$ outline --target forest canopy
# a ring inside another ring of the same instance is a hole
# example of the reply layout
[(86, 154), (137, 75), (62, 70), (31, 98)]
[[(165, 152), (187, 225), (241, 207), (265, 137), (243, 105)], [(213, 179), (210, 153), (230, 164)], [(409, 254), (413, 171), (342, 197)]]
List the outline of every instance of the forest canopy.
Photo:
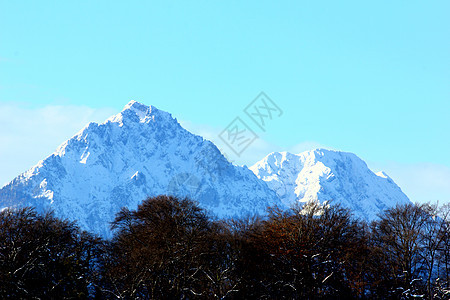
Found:
[(337, 205), (308, 204), (307, 209), (298, 207), (287, 210), (271, 207), (265, 217), (253, 216), (241, 219), (214, 219), (193, 200), (161, 195), (147, 199), (134, 210), (122, 208), (111, 225), (114, 234), (112, 239), (106, 240), (80, 229), (76, 223), (57, 218), (53, 213), (39, 214), (32, 208), (8, 209), (0, 211), (0, 297), (6, 299), (66, 299), (70, 298), (127, 299), (370, 299), (407, 299), (411, 298), (450, 299), (450, 238), (449, 207), (429, 204), (397, 206), (387, 210), (370, 224), (355, 219), (350, 211)]

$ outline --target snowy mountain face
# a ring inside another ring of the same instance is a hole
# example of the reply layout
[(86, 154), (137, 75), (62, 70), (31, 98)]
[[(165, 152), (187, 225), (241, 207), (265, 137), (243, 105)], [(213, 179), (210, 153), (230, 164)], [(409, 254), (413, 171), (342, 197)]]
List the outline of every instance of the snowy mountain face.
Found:
[(183, 129), (171, 115), (155, 108), (132, 101), (122, 111), (101, 124), (90, 123), (76, 135), (61, 145), (57, 151), (9, 183), (0, 190), (0, 207), (35, 206), (39, 211), (54, 210), (57, 216), (77, 221), (81, 227), (107, 237), (111, 235), (109, 224), (121, 207), (136, 208), (139, 203), (147, 197), (162, 194), (170, 194), (183, 197), (188, 196), (197, 201), (200, 205), (219, 217), (238, 216), (264, 212), (267, 206), (278, 203), (279, 199), (264, 181), (259, 180), (248, 168), (236, 166), (227, 161), (214, 144)]
[(251, 168), (236, 166), (227, 161), (214, 144), (185, 130), (170, 114), (131, 100), (122, 111), (101, 124), (90, 123), (77, 134), (63, 144), (51, 155), (0, 189), (0, 209), (5, 207), (32, 206), (41, 212), (53, 209), (57, 216), (77, 221), (82, 228), (107, 237), (112, 236), (108, 226), (122, 206), (135, 209), (139, 203), (148, 197), (164, 194), (190, 198), (199, 202), (200, 206), (218, 217), (237, 217), (249, 214), (264, 214), (268, 206), (277, 205), (282, 208), (310, 200), (323, 202), (331, 200), (351, 209), (357, 217), (371, 221), (386, 208), (409, 201), (397, 185), (384, 173), (374, 174), (363, 161), (353, 154), (320, 149), (296, 155), (284, 152), (270, 154)]
[(350, 208), (356, 217), (368, 221), (376, 219), (378, 214), (389, 207), (410, 202), (408, 198), (394, 182), (383, 172), (375, 174), (367, 167), (366, 163), (355, 155), (351, 153), (319, 149), (295, 155), (287, 152), (276, 152), (270, 154), (250, 168), (258, 177), (263, 180), (277, 193), (284, 205), (291, 206), (297, 202), (318, 201), (322, 203), (328, 201), (341, 204), (343, 207)]

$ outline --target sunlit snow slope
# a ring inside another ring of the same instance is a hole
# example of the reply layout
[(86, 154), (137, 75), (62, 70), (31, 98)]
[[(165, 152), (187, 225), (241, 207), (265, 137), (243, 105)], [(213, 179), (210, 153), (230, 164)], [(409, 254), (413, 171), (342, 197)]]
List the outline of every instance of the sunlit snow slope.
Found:
[(377, 215), (385, 209), (396, 205), (410, 202), (408, 198), (394, 182), (391, 178), (382, 172), (375, 174), (367, 167), (366, 163), (355, 155), (350, 153), (321, 149), (318, 149), (297, 154), (293, 154), (286, 152), (275, 152), (270, 154), (250, 168), (258, 177), (266, 182), (277, 194), (285, 205), (291, 206), (297, 202), (316, 201), (332, 201), (352, 210), (356, 217), (369, 221), (377, 218)]
[(39, 211), (54, 210), (57, 216), (76, 220), (82, 228), (110, 237), (109, 224), (121, 207), (136, 208), (139, 203), (147, 197), (162, 194), (172, 194), (178, 196), (188, 196), (198, 201), (200, 205), (219, 217), (234, 216), (264, 212), (267, 206), (275, 204), (279, 201), (275, 193), (267, 187), (266, 183), (258, 179), (248, 168), (236, 166), (227, 161), (214, 144), (185, 130), (170, 114), (131, 100), (120, 113), (110, 118), (101, 124), (90, 123), (76, 135), (61, 145), (57, 151), (9, 183), (0, 190), (0, 207), (35, 206)]
[(77, 221), (83, 228), (107, 237), (112, 235), (108, 226), (121, 207), (135, 208), (146, 197), (167, 194), (194, 199), (211, 213), (219, 217), (240, 216), (251, 214), (264, 214), (268, 206), (277, 205), (282, 208), (310, 200), (333, 201), (353, 210), (356, 216), (366, 220), (373, 220), (383, 210), (396, 204), (409, 202), (408, 198), (394, 182), (384, 173), (374, 174), (355, 154), (319, 149), (296, 155), (284, 152), (270, 154), (251, 168), (236, 166), (227, 161), (214, 144), (185, 130), (170, 114), (131, 100), (121, 112), (100, 124), (90, 123), (77, 134), (63, 144), (51, 155), (0, 189), (0, 209), (6, 207), (33, 206), (39, 211), (54, 210), (57, 216)]

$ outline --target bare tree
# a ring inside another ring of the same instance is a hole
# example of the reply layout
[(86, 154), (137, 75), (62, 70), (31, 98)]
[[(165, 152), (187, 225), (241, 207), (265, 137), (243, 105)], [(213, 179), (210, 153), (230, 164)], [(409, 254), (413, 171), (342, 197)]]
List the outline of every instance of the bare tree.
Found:
[(109, 280), (109, 286), (107, 290), (119, 298), (182, 299), (203, 295), (206, 290), (201, 288), (204, 283), (204, 266), (201, 262), (204, 256), (208, 256), (208, 242), (211, 231), (211, 224), (205, 212), (189, 199), (179, 199), (169, 196), (160, 196), (145, 200), (134, 212), (124, 208), (117, 216), (112, 228), (118, 231), (112, 243), (109, 257), (112, 258), (111, 263), (106, 263), (106, 276)]
[(423, 233), (429, 219), (428, 215), (421, 205), (407, 204), (405, 205), (399, 205), (386, 211), (380, 216), (380, 220), (372, 223), (372, 232), (373, 236), (372, 243), (373, 255), (375, 259), (375, 268), (381, 267), (380, 272), (375, 276), (379, 278), (374, 282), (380, 290), (384, 284), (387, 293), (392, 296), (405, 297), (424, 294), (422, 277), (426, 268), (426, 264), (424, 260)]
[(13, 299), (28, 298), (42, 299), (53, 298), (63, 299), (72, 298), (86, 298), (94, 293), (88, 289), (96, 279), (97, 268), (96, 264), (97, 250), (101, 240), (81, 231), (74, 223), (55, 218), (51, 212), (42, 216), (37, 214), (34, 209), (28, 208), (20, 209), (7, 209), (0, 212), (0, 297)]

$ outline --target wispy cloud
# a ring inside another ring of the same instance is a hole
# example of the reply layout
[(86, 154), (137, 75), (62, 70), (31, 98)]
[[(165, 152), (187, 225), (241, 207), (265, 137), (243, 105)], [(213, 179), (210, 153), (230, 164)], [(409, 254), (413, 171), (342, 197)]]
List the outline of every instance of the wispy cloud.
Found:
[(32, 108), (25, 108), (20, 105), (12, 103), (5, 104), (0, 103), (0, 186), (11, 180), (23, 171), (25, 171), (42, 159), (50, 154), (63, 142), (72, 136), (88, 123), (92, 121), (102, 121), (114, 113), (115, 111), (109, 108), (95, 109), (85, 106), (63, 105), (52, 105), (34, 109)]

